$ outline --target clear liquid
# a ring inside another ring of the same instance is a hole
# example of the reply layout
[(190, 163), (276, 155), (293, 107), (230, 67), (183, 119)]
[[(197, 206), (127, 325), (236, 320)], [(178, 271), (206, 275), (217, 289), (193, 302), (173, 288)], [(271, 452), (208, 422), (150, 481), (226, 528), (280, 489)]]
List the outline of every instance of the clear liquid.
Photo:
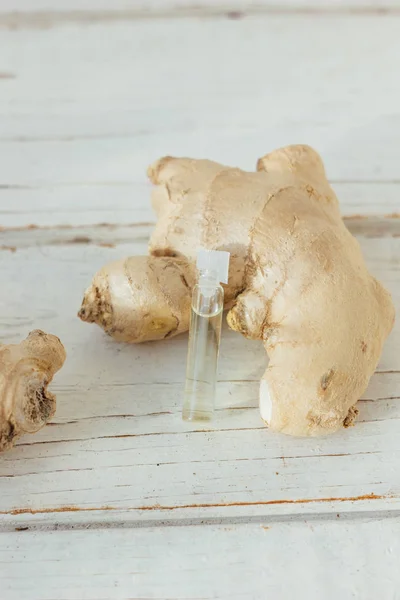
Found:
[(223, 307), (223, 292), (221, 302), (218, 297), (214, 312), (207, 314), (195, 309), (201, 307), (201, 299), (192, 307), (189, 340), (188, 356), (184, 403), (182, 415), (184, 420), (197, 421), (207, 421), (212, 418), (214, 410), (215, 392), (217, 376), (217, 369), (221, 330)]

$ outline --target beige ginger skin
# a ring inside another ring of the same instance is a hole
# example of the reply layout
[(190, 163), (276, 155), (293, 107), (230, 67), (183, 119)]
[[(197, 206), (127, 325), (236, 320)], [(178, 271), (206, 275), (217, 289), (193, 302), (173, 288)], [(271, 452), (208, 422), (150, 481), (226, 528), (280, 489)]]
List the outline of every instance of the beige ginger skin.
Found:
[(34, 330), (21, 344), (11, 345), (0, 345), (0, 451), (10, 448), (19, 436), (25, 433), (34, 433), (44, 426), (53, 415), (56, 407), (56, 397), (46, 389), (54, 375), (62, 366), (66, 357), (63, 345), (56, 336), (47, 334), (39, 330)]
[(257, 172), (246, 172), (206, 160), (165, 157), (153, 164), (147, 172), (155, 186), (151, 200), (159, 220), (150, 241), (150, 256), (129, 258), (108, 265), (97, 273), (85, 295), (79, 315), (82, 320), (96, 323), (118, 340), (129, 342), (164, 339), (188, 330), (196, 251), (199, 247), (229, 251), (231, 255), (229, 282), (225, 287), (228, 326), (249, 338), (262, 340), (270, 360), (260, 385), (260, 410), (262, 418), (272, 430), (296, 436), (314, 436), (328, 434), (352, 424), (357, 412), (355, 407), (377, 365), (384, 342), (394, 324), (394, 308), (389, 294), (367, 270), (358, 243), (346, 228), (340, 216), (338, 201), (326, 178), (323, 164), (318, 154), (309, 146), (293, 145), (275, 151), (258, 160)]

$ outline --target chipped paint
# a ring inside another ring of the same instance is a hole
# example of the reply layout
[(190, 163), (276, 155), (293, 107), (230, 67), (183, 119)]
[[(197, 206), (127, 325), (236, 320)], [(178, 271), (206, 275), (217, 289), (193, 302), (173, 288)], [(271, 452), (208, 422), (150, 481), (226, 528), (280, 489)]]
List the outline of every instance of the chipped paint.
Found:
[(150, 506), (126, 507), (109, 506), (89, 507), (69, 506), (39, 509), (27, 508), (14, 509), (10, 511), (0, 511), (1, 515), (41, 514), (75, 512), (116, 511), (151, 511), (155, 510), (164, 511), (170, 511), (188, 509), (207, 508), (222, 508), (237, 507), (294, 504), (326, 503), (343, 502), (352, 502), (378, 500), (388, 500), (396, 497), (393, 495), (379, 495), (372, 493), (362, 495), (347, 497), (312, 498), (292, 499), (287, 499), (260, 501), (244, 502), (210, 503), (205, 503), (167, 506), (158, 504)]

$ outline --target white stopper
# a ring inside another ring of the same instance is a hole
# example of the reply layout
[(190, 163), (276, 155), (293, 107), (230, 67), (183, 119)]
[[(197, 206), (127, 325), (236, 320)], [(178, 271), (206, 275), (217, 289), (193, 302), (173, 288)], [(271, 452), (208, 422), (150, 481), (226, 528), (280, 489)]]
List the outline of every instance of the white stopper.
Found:
[(197, 255), (197, 267), (200, 272), (206, 271), (215, 276), (217, 281), (226, 284), (228, 283), (228, 277), (230, 253), (226, 251), (219, 251), (200, 249)]

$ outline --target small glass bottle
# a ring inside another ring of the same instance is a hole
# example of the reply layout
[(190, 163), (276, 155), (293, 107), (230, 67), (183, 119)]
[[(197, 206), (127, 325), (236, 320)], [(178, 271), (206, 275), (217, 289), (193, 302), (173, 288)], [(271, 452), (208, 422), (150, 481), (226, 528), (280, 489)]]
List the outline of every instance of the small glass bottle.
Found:
[(220, 282), (227, 283), (230, 252), (199, 250), (197, 260), (197, 266), (199, 274), (198, 281), (193, 290), (189, 337), (189, 341), (184, 402), (182, 416), (183, 420), (198, 421), (207, 421), (212, 418), (214, 410), (218, 360), (224, 301), (224, 292)]

